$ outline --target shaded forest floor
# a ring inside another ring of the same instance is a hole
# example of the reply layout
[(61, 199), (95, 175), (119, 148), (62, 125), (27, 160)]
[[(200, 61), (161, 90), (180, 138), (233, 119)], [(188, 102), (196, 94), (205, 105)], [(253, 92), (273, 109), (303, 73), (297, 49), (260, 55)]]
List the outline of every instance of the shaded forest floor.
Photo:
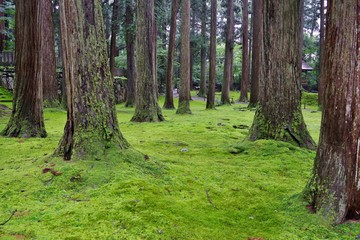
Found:
[[(162, 110), (167, 122), (159, 123), (130, 123), (134, 109), (118, 105), (117, 110), (121, 129), (125, 137), (135, 149), (150, 157), (143, 159), (135, 150), (128, 150), (122, 153), (111, 152), (99, 161), (64, 162), (61, 158), (50, 158), (61, 137), (67, 113), (60, 109), (45, 109), (45, 122), (48, 135), (47, 139), (24, 139), (0, 138), (0, 224), (5, 222), (14, 212), (13, 217), (5, 224), (0, 226), (0, 239), (354, 239), (360, 232), (360, 224), (345, 224), (334, 227), (318, 216), (308, 212), (302, 193), (310, 175), (315, 152), (301, 149), (287, 143), (265, 140), (254, 142), (244, 141), (255, 111), (248, 110), (245, 105), (220, 106), (214, 111), (205, 110), (205, 101), (191, 101), (192, 115), (178, 116), (175, 111)], [(321, 114), (311, 105), (304, 113), (305, 120), (314, 139), (318, 140)], [(10, 114), (0, 115), (0, 129), (4, 129)], [(42, 173), (47, 167), (53, 171)], [(3, 102), (10, 108), (9, 102)]]

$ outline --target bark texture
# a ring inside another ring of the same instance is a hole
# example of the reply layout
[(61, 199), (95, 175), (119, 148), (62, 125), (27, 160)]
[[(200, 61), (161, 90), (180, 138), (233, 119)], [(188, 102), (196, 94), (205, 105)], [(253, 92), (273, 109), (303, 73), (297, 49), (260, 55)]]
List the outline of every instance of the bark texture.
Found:
[(16, 78), (13, 101), (13, 108), (11, 117), (6, 127), (2, 132), (2, 135), (12, 137), (46, 137), (46, 133), (44, 123), (42, 106), (43, 102), (43, 91), (42, 60), (41, 51), (42, 41), (41, 32), (42, 24), (40, 11), (42, 6), (39, 1), (28, 1), (16, 0), (15, 26), (15, 37), (16, 35), (15, 50), (16, 59), (15, 68)]
[(181, 1), (181, 30), (180, 43), (181, 47), (180, 56), (180, 72), (179, 93), (179, 103), (178, 108), (176, 114), (191, 114), (190, 105), (190, 46), (190, 0), (186, 1)]
[(360, 64), (359, 56), (360, 40), (359, 30), (360, 22), (359, 15), (360, 9), (358, 1), (354, 0), (347, 1), (328, 1), (328, 12), (326, 35), (326, 42), (324, 68), (325, 89), (322, 121), (319, 145), (314, 165), (313, 176), (307, 190), (310, 195), (312, 203), (318, 212), (335, 223), (340, 223), (347, 219), (360, 219), (360, 173), (359, 169), (360, 157)]
[(222, 89), (221, 102), (223, 104), (231, 104), (230, 99), (229, 93), (230, 91), (230, 83), (232, 82), (233, 74), (233, 60), (234, 38), (234, 1), (232, 0), (228, 0), (227, 5), (228, 6), (227, 13), (227, 17), (226, 38), (225, 54), (224, 71), (224, 77)]
[(132, 107), (135, 105), (136, 93), (136, 77), (135, 54), (135, 43), (134, 20), (134, 6), (132, 0), (127, 0), (126, 3), (125, 26), (125, 39), (126, 43), (127, 63), (127, 71), (126, 75), (127, 79), (126, 96), (126, 102), (125, 107)]
[(42, 43), (41, 47), (42, 65), (43, 92), (44, 106), (53, 106), (54, 104), (58, 104), (57, 84), (56, 77), (56, 68), (55, 45), (55, 33), (53, 17), (53, 5), (51, 0), (40, 0), (41, 4), (40, 15), (41, 13), (42, 24), (41, 33)]
[(211, 11), (210, 42), (210, 54), (209, 59), (210, 57), (209, 63), (210, 61), (209, 72), (209, 84), (208, 88), (207, 97), (206, 109), (215, 109), (215, 95), (216, 73), (216, 42), (217, 14), (217, 1), (215, 0), (211, 0)]
[(206, 48), (207, 50), (206, 29), (207, 13), (207, 9), (206, 0), (202, 0), (202, 4), (201, 23), (201, 50), (200, 54), (201, 62), (201, 69), (200, 86), (198, 94), (199, 97), (205, 97), (206, 95), (206, 57), (207, 53)]
[(166, 109), (175, 109), (173, 98), (173, 89), (174, 67), (174, 60), (175, 46), (176, 34), (175, 36), (176, 30), (176, 19), (177, 13), (179, 6), (179, 1), (177, 0), (173, 0), (172, 3), (171, 17), (170, 34), (169, 38), (168, 55), (167, 67), (166, 78), (166, 92), (164, 106), (162, 106)]
[(142, 0), (137, 0), (136, 38), (136, 55), (137, 71), (136, 96), (136, 106), (135, 113), (131, 121), (140, 122), (146, 122), (163, 121), (164, 119), (162, 113), (157, 101), (157, 78), (156, 70), (157, 72), (156, 63), (156, 31), (154, 15), (154, 1)]
[(249, 107), (255, 107), (259, 100), (259, 83), (261, 78), (262, 78), (261, 74), (262, 60), (263, 44), (262, 40), (263, 28), (262, 24), (263, 24), (262, 12), (263, 0), (253, 1), (253, 15), (252, 19), (253, 35), (253, 39), (252, 43), (253, 45), (252, 49), (251, 80), (251, 91), (250, 98)]
[(112, 76), (114, 76), (115, 68), (116, 46), (117, 32), (118, 32), (119, 26), (119, 15), (120, 11), (119, 6), (120, 3), (119, 0), (114, 0), (113, 3), (112, 15), (111, 28), (110, 50), (110, 69)]
[(249, 52), (248, 31), (248, 0), (243, 0), (243, 20), (242, 24), (243, 36), (242, 60), (242, 71), (241, 88), (241, 92), (239, 101), (242, 102), (248, 102), (248, 93), (249, 73)]
[(320, 0), (320, 70), (319, 68), (320, 72), (318, 87), (318, 102), (319, 106), (322, 106), (323, 105), (324, 97), (324, 73), (324, 60), (325, 36), (325, 12), (324, 1), (326, 0)]
[(116, 115), (113, 83), (109, 66), (102, 13), (101, 4), (101, 0), (60, 0), (60, 12), (64, 68), (67, 90), (67, 101), (68, 107), (67, 120), (63, 136), (56, 153), (62, 155), (66, 161), (72, 158), (79, 159), (101, 159), (109, 148), (127, 149), (129, 145), (120, 132)]
[(264, 21), (263, 25), (264, 29), (263, 38), (264, 43), (263, 76), (260, 80), (259, 105), (256, 111), (252, 127), (250, 131), (250, 140), (265, 139), (272, 139), (291, 142), (297, 146), (313, 149), (315, 145), (307, 130), (301, 111), (301, 89), (300, 81), (301, 73), (299, 52), (301, 19), (300, 10), (301, 3), (297, 0), (264, 0), (264, 6), (263, 15)]

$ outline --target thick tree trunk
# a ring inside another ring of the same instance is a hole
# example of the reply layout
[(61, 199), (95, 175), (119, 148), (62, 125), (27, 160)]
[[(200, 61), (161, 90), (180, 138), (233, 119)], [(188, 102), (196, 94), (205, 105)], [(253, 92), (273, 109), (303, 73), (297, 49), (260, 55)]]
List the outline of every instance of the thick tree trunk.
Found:
[(250, 98), (249, 107), (255, 107), (259, 100), (259, 84), (261, 77), (261, 68), (263, 65), (261, 61), (262, 59), (263, 44), (262, 41), (263, 27), (262, 12), (263, 0), (253, 1), (253, 18), (252, 16), (253, 34), (252, 60), (251, 69), (251, 91)]
[(209, 72), (209, 83), (207, 97), (206, 109), (215, 109), (215, 95), (216, 73), (216, 42), (217, 14), (217, 1), (215, 0), (211, 0), (211, 16), (210, 37), (210, 57), (209, 63), (210, 61)]
[(168, 57), (167, 67), (166, 80), (166, 93), (164, 105), (163, 107), (166, 109), (175, 109), (175, 108), (173, 100), (173, 84), (174, 72), (174, 68), (173, 64), (174, 60), (175, 45), (176, 21), (177, 12), (179, 7), (179, 1), (177, 0), (173, 0), (172, 3), (171, 17), (170, 34), (169, 38)]
[(265, 139), (272, 139), (291, 142), (299, 146), (313, 149), (315, 145), (308, 132), (302, 116), (300, 101), (301, 97), (301, 89), (300, 81), (301, 73), (299, 52), (300, 36), (300, 7), (301, 3), (297, 0), (264, 0), (263, 18), (264, 18), (263, 28), (264, 55), (262, 73), (263, 78), (260, 79), (259, 103), (250, 132), (250, 140)]
[(206, 95), (206, 51), (207, 47), (206, 40), (206, 29), (207, 13), (206, 15), (207, 9), (206, 0), (202, 0), (202, 7), (201, 26), (201, 51), (200, 55), (201, 61), (201, 69), (200, 86), (198, 94), (199, 97), (205, 97)]
[(318, 85), (318, 103), (320, 107), (324, 104), (323, 103), (324, 99), (323, 100), (324, 92), (324, 77), (323, 79), (324, 71), (323, 67), (324, 65), (324, 60), (325, 36), (325, 21), (324, 1), (326, 0), (320, 0), (320, 73)]
[(42, 66), (43, 92), (44, 106), (53, 106), (54, 104), (58, 104), (57, 86), (56, 75), (56, 68), (55, 45), (54, 25), (53, 16), (53, 9), (51, 0), (41, 0), (41, 12), (42, 26), (41, 31), (42, 43), (41, 47), (42, 57)]
[(181, 1), (181, 31), (180, 42), (181, 46), (180, 57), (180, 72), (179, 93), (179, 103), (178, 107), (177, 114), (191, 114), (190, 105), (190, 0), (186, 1)]
[(15, 33), (16, 39), (15, 46), (16, 62), (15, 69), (16, 79), (14, 93), (13, 108), (11, 117), (6, 127), (2, 132), (2, 135), (13, 137), (46, 137), (46, 133), (44, 123), (42, 106), (43, 100), (43, 84), (41, 47), (43, 42), (41, 35), (42, 24), (41, 13), (42, 7), (39, 1), (28, 1), (16, 0), (15, 26)]
[(116, 44), (117, 34), (119, 27), (119, 10), (120, 12), (119, 5), (120, 4), (119, 0), (114, 0), (113, 5), (112, 15), (111, 28), (110, 50), (110, 70), (113, 77), (114, 77), (115, 70), (115, 66), (116, 48)]
[(136, 38), (136, 59), (137, 67), (136, 100), (136, 106), (135, 113), (131, 121), (140, 122), (144, 122), (163, 121), (164, 119), (160, 108), (157, 101), (157, 83), (156, 74), (157, 70), (156, 65), (156, 31), (154, 15), (154, 1), (142, 0), (137, 0)]
[(314, 206), (318, 212), (335, 223), (340, 223), (347, 219), (360, 219), (360, 160), (359, 156), (360, 150), (360, 75), (359, 68), (360, 64), (359, 55), (360, 38), (358, 29), (360, 25), (358, 1), (353, 0), (347, 1), (328, 1), (328, 12), (326, 35), (326, 44), (323, 71), (325, 81), (324, 104), (319, 145), (314, 165), (313, 176), (307, 190)]
[(101, 0), (60, 0), (60, 12), (62, 39), (65, 80), (66, 78), (68, 110), (67, 120), (62, 139), (56, 152), (68, 160), (72, 158), (81, 159), (100, 159), (106, 152), (107, 148), (127, 149), (129, 145), (122, 135), (119, 128), (116, 115), (113, 83), (110, 71), (106, 49), (106, 44), (101, 6)]
[(135, 55), (135, 44), (134, 23), (134, 7), (132, 1), (126, 1), (125, 27), (125, 39), (126, 43), (127, 61), (127, 85), (126, 102), (125, 107), (133, 107), (135, 103), (136, 95), (136, 78)]
[(227, 17), (226, 38), (225, 54), (224, 71), (224, 79), (222, 88), (221, 103), (224, 104), (231, 104), (230, 99), (229, 93), (230, 91), (230, 84), (232, 80), (233, 76), (233, 64), (232, 66), (233, 59), (234, 37), (234, 4), (233, 0), (228, 0), (227, 5), (228, 6), (227, 11)]
[(241, 92), (239, 100), (241, 102), (248, 102), (248, 92), (249, 72), (249, 53), (248, 32), (248, 0), (243, 0), (243, 20), (242, 25), (243, 35), (243, 39), (242, 60), (242, 71), (241, 88)]

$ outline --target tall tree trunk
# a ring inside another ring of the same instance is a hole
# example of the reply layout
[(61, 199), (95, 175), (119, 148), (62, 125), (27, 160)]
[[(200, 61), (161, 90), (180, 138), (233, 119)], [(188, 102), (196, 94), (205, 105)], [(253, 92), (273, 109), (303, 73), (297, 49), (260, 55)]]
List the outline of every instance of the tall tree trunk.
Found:
[(323, 67), (324, 65), (324, 60), (325, 36), (325, 18), (324, 1), (326, 0), (320, 0), (320, 73), (318, 87), (318, 103), (320, 107), (324, 104), (323, 103), (324, 99), (323, 100), (324, 92), (324, 77), (323, 79), (324, 71)]
[(217, 14), (217, 1), (215, 0), (211, 0), (211, 16), (210, 37), (210, 52), (209, 81), (209, 85), (208, 89), (207, 98), (206, 109), (215, 109), (215, 95), (216, 73), (216, 42)]
[(41, 62), (42, 66), (43, 92), (43, 97), (45, 106), (51, 106), (55, 103), (58, 104), (56, 73), (55, 41), (53, 13), (52, 0), (41, 0), (41, 13), (42, 25), (41, 32), (42, 44), (41, 46), (42, 58)]
[(252, 60), (251, 69), (251, 91), (250, 98), (249, 107), (255, 107), (259, 100), (259, 83), (261, 78), (262, 56), (263, 47), (262, 40), (263, 29), (262, 22), (263, 24), (262, 16), (262, 12), (263, 0), (253, 1), (253, 18), (252, 16), (253, 34)]
[(113, 5), (112, 16), (111, 27), (111, 31), (110, 50), (110, 70), (113, 77), (114, 77), (115, 69), (115, 64), (116, 50), (116, 45), (117, 33), (119, 29), (119, 15), (120, 11), (119, 6), (120, 3), (119, 0), (114, 0)]
[(226, 38), (225, 54), (224, 71), (224, 80), (223, 82), (221, 100), (222, 104), (231, 104), (230, 99), (229, 93), (230, 91), (230, 85), (232, 81), (233, 75), (233, 64), (232, 66), (233, 59), (234, 37), (234, 4), (233, 0), (228, 0), (227, 5), (228, 6), (227, 11), (227, 17)]
[(76, 159), (101, 159), (109, 148), (127, 149), (129, 145), (122, 135), (119, 128), (115, 108), (115, 101), (114, 96), (113, 83), (109, 66), (102, 13), (100, 0), (60, 0), (60, 12), (62, 39), (65, 78), (66, 80), (68, 109), (66, 127), (65, 125), (64, 134), (57, 150), (58, 154), (64, 157), (65, 160)]
[(207, 9), (206, 0), (202, 0), (202, 4), (201, 29), (201, 51), (200, 56), (201, 60), (201, 69), (200, 86), (198, 94), (199, 97), (205, 97), (206, 93), (206, 51), (207, 47), (206, 40), (206, 33)]
[(173, 0), (172, 3), (171, 17), (170, 34), (169, 38), (168, 57), (167, 67), (166, 78), (166, 93), (164, 105), (163, 107), (166, 109), (173, 109), (175, 108), (173, 100), (173, 88), (174, 68), (173, 64), (174, 60), (175, 45), (176, 29), (176, 19), (177, 13), (179, 6), (179, 1), (177, 0)]
[(160, 108), (157, 101), (157, 81), (156, 74), (157, 70), (156, 65), (156, 31), (154, 13), (154, 0), (137, 0), (136, 38), (136, 63), (138, 74), (137, 73), (136, 94), (136, 106), (135, 113), (131, 121), (140, 122), (144, 122), (163, 121), (164, 119)]
[(186, 1), (181, 1), (181, 31), (180, 42), (181, 46), (180, 57), (180, 72), (179, 93), (179, 103), (178, 107), (177, 114), (191, 114), (190, 105), (190, 0)]
[(134, 19), (134, 11), (133, 0), (127, 0), (126, 3), (125, 26), (125, 39), (126, 43), (127, 63), (127, 85), (126, 102), (125, 107), (133, 107), (135, 103), (136, 95), (136, 77), (135, 54), (135, 48)]
[[(1, 20), (0, 23), (0, 52), (3, 52), (4, 50), (4, 36), (3, 32), (5, 31), (5, 27), (4, 20)], [(4, 15), (3, 11), (0, 11), (0, 18), (3, 18), (4, 16)], [(0, 0), (0, 6), (3, 6), (4, 2), (4, 0)]]
[[(195, 39), (196, 31), (196, 9), (195, 7), (192, 8), (191, 27), (190, 46), (190, 90), (193, 90), (194, 84), (194, 65), (195, 59), (196, 43)], [(191, 96), (190, 97), (191, 99)]]
[(359, 170), (360, 160), (359, 156), (360, 146), (360, 75), (359, 68), (360, 64), (359, 55), (360, 38), (358, 30), (360, 25), (358, 1), (353, 0), (347, 1), (328, 1), (328, 14), (326, 32), (326, 43), (323, 71), (325, 82), (325, 86), (322, 121), (319, 145), (314, 165), (313, 176), (307, 190), (314, 206), (318, 212), (335, 223), (340, 223), (347, 219), (360, 220), (360, 174)]
[(264, 0), (263, 18), (264, 22), (263, 36), (264, 48), (262, 75), (263, 76), (260, 80), (259, 102), (259, 106), (256, 111), (252, 127), (250, 131), (250, 140), (265, 139), (272, 139), (291, 142), (299, 146), (313, 149), (315, 144), (308, 132), (302, 116), (300, 101), (301, 97), (301, 84), (300, 86), (301, 73), (299, 51), (300, 37), (300, 9), (301, 3), (297, 0)]
[(241, 88), (241, 92), (239, 101), (242, 102), (248, 102), (248, 92), (249, 72), (249, 54), (248, 33), (248, 0), (243, 0), (243, 20), (242, 25), (243, 35), (243, 39), (242, 60), (242, 71)]
[(16, 0), (15, 25), (15, 33), (16, 39), (15, 46), (16, 62), (15, 68), (16, 80), (14, 92), (12, 115), (6, 127), (2, 132), (2, 135), (13, 137), (46, 137), (46, 133), (44, 123), (42, 106), (43, 100), (43, 84), (41, 47), (43, 40), (41, 36), (42, 22), (41, 15), (42, 7), (39, 1), (28, 1)]

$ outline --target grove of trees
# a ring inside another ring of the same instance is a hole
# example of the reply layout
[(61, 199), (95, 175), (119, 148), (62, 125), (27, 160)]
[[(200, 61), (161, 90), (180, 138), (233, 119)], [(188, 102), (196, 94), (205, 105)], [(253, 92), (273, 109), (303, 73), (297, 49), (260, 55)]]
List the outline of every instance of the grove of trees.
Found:
[[(0, 50), (15, 51), (15, 84), (12, 114), (6, 127), (1, 133), (8, 137), (46, 137), (43, 112), (44, 105), (61, 100), (58, 95), (59, 85), (65, 86), (62, 92), (66, 99), (67, 119), (63, 136), (56, 151), (64, 160), (79, 159), (102, 159), (109, 149), (120, 151), (131, 147), (121, 133), (118, 123), (115, 103), (114, 82), (120, 79), (126, 89), (125, 106), (136, 107), (132, 122), (160, 122), (165, 121), (158, 99), (160, 95), (165, 94), (164, 109), (174, 109), (174, 98), (178, 98), (177, 114), (191, 114), (190, 105), (192, 96), (206, 99), (205, 109), (213, 110), (221, 104), (232, 104), (230, 90), (235, 89), (240, 96), (239, 101), (247, 103), (250, 91), (249, 108), (256, 108), (254, 119), (248, 135), (248, 140), (270, 139), (289, 142), (299, 147), (317, 151), (312, 177), (305, 192), (315, 210), (336, 223), (360, 218), (360, 176), (359, 172), (360, 127), (359, 24), (358, 1), (290, 0), (232, 1), (204, 0), (200, 1), (174, 0), (170, 2), (155, 0), (120, 1), (98, 0), (46, 0), (28, 1), (17, 0), (13, 1), (0, 1), (2, 15), (8, 15), (0, 25)], [(302, 93), (305, 89), (304, 79), (309, 91), (318, 90), (319, 109), (323, 112), (319, 145), (311, 138), (302, 115), (301, 102)], [(61, 57), (63, 79), (60, 84), (56, 79), (56, 56)], [(315, 70), (309, 75), (302, 74), (302, 65), (305, 60)], [(115, 74), (117, 69), (123, 70), (121, 77)], [(221, 91), (221, 99), (217, 99), (216, 90)]]

